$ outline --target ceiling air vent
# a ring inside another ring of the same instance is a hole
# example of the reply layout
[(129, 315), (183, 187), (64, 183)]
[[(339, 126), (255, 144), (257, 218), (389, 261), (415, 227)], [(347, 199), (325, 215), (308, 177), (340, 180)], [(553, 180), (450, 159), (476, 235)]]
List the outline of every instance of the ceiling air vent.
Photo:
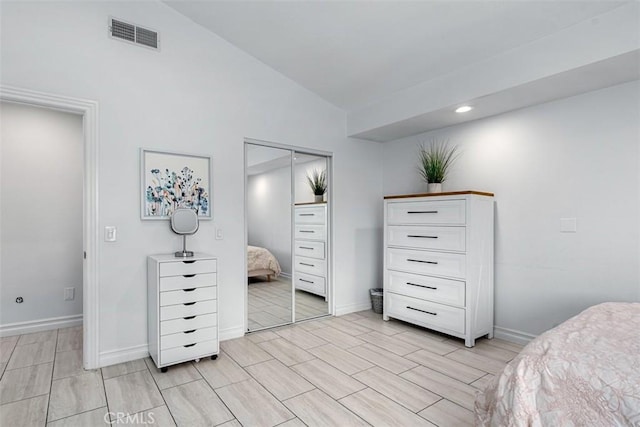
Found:
[(159, 45), (159, 37), (158, 32), (113, 18), (109, 18), (109, 27), (110, 37), (140, 45), (154, 49), (158, 49)]

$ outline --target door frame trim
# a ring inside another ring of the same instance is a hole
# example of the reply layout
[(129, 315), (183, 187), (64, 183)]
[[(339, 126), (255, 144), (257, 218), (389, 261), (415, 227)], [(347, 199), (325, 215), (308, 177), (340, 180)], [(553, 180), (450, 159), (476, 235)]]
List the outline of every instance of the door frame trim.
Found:
[(83, 247), (86, 255), (83, 265), (83, 363), (84, 369), (95, 369), (99, 367), (99, 291), (98, 286), (99, 266), (98, 197), (99, 132), (98, 125), (98, 101), (89, 100), (4, 85), (0, 85), (0, 101), (15, 103), (39, 107), (76, 114), (82, 116), (83, 122), (83, 164)]

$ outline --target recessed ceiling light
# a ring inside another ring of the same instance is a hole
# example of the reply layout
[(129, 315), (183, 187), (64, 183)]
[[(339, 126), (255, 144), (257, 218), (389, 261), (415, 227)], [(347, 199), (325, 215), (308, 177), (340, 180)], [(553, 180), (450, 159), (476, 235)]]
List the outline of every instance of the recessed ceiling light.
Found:
[(472, 110), (473, 108), (473, 107), (466, 105), (460, 107), (455, 110), (456, 113), (464, 113)]

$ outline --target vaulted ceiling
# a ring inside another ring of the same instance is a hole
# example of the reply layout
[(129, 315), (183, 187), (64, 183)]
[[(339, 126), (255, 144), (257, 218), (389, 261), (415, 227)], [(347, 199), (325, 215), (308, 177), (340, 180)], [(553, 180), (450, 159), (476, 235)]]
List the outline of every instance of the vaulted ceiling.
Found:
[[(636, 1), (269, 1), (166, 1), (171, 7), (348, 113), (348, 135), (380, 141), (385, 141), (565, 96), (638, 78), (640, 74), (640, 10)], [(476, 108), (468, 116), (455, 115), (450, 111), (461, 103), (472, 103)]]

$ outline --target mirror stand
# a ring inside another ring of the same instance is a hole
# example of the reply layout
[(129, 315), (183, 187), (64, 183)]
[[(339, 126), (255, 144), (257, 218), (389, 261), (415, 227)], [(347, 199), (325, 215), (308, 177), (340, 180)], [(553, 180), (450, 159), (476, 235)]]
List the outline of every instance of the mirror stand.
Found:
[(186, 235), (182, 235), (183, 239), (183, 247), (182, 251), (178, 251), (174, 253), (175, 257), (182, 258), (193, 257), (195, 252), (191, 251), (187, 251), (186, 248)]

